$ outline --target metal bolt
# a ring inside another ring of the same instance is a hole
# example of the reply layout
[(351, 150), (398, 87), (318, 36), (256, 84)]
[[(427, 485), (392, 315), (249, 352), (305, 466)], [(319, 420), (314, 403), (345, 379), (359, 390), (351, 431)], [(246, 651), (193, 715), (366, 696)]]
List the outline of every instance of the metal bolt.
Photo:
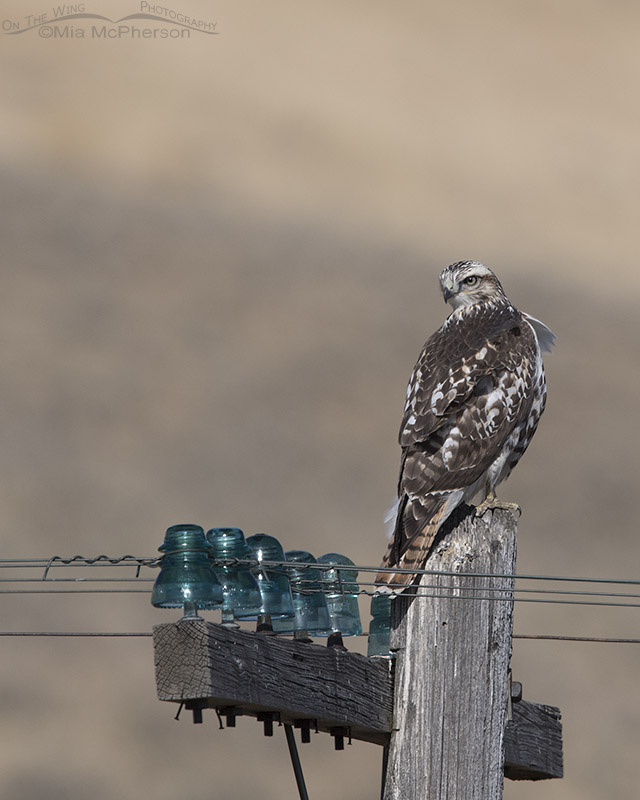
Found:
[(337, 631), (334, 631), (329, 634), (327, 641), (327, 647), (335, 650), (346, 651), (348, 649), (344, 646), (343, 639), (341, 632)]
[(280, 712), (261, 712), (257, 714), (257, 720), (264, 723), (264, 736), (273, 736), (273, 723), (280, 720)]
[(294, 722), (295, 727), (300, 729), (301, 735), (301, 742), (305, 744), (310, 742), (310, 735), (311, 719), (299, 719)]
[(344, 750), (344, 737), (350, 734), (348, 727), (335, 727), (330, 729), (330, 733), (334, 738), (334, 742), (335, 750)]

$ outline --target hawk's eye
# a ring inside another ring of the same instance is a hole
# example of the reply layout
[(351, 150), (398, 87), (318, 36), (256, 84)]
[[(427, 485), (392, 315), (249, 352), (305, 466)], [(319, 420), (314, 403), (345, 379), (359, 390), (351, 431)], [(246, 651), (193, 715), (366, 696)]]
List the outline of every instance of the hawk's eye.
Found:
[(478, 276), (473, 275), (465, 278), (463, 282), (465, 284), (468, 286), (473, 286), (477, 284), (479, 279)]

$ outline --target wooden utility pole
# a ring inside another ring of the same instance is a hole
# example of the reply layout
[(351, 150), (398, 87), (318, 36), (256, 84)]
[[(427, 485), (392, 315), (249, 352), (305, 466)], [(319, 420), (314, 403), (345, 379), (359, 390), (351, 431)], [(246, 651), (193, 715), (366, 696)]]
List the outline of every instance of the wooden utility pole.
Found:
[(503, 777), (531, 780), (562, 777), (562, 742), (559, 709), (514, 699), (511, 721), (508, 709), (515, 556), (516, 519), (511, 513), (497, 510), (477, 519), (468, 508), (451, 520), (440, 536), (426, 566), (440, 574), (423, 576), (415, 598), (400, 596), (392, 602), (392, 647), (398, 651), (393, 661), (245, 630), (232, 629), (197, 618), (155, 626), (154, 645), (158, 699), (186, 705), (195, 722), (202, 722), (204, 708), (214, 708), (230, 727), (243, 715), (259, 719), (267, 736), (273, 735), (275, 723), (284, 725), (290, 745), (294, 727), (300, 730), (302, 744), (311, 742), (311, 731), (325, 731), (334, 737), (336, 749), (343, 749), (345, 739), (353, 738), (389, 747), (385, 800), (497, 800), (502, 797)]
[(397, 651), (393, 727), (390, 745), (385, 800), (499, 800), (502, 796), (504, 768), (504, 740), (507, 720), (516, 552), (516, 520), (512, 512), (493, 511), (478, 519), (469, 508), (449, 523), (425, 565), (439, 575), (423, 575), (413, 598), (402, 596), (392, 602), (392, 649)]

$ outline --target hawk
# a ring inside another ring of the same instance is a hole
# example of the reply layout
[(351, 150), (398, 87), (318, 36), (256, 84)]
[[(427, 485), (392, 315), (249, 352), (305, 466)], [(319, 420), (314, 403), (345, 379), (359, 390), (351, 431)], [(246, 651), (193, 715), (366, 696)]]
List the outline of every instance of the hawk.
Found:
[(546, 386), (541, 351), (550, 351), (556, 337), (542, 322), (516, 309), (508, 299), (498, 278), (490, 269), (477, 261), (460, 261), (445, 268), (439, 278), (445, 301), (454, 309), (442, 326), (427, 340), (410, 377), (399, 438), (402, 454), (397, 500), (388, 518), (393, 525), (389, 545), (375, 582), (401, 591), (415, 579), (412, 573), (395, 572), (393, 568), (422, 569), (438, 531), (456, 507), (482, 492), (483, 501), (475, 511), (479, 515), (491, 508), (519, 508), (514, 504), (502, 503), (496, 499), (496, 487), (508, 477), (532, 439), (545, 406)]

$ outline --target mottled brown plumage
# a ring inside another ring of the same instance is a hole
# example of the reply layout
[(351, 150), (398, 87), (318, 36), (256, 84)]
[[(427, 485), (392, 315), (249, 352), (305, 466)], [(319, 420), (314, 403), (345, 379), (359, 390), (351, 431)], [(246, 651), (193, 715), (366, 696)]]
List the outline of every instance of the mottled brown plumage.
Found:
[(545, 405), (546, 388), (540, 348), (548, 349), (555, 337), (543, 324), (516, 309), (507, 298), (497, 277), (479, 262), (458, 262), (445, 269), (440, 277), (444, 297), (455, 310), (425, 344), (411, 375), (399, 438), (402, 456), (393, 534), (375, 582), (403, 590), (412, 580), (414, 575), (394, 572), (393, 567), (412, 570), (422, 568), (440, 527), (456, 507), (482, 491), (486, 505), (496, 505), (495, 490), (516, 465), (533, 436)]

